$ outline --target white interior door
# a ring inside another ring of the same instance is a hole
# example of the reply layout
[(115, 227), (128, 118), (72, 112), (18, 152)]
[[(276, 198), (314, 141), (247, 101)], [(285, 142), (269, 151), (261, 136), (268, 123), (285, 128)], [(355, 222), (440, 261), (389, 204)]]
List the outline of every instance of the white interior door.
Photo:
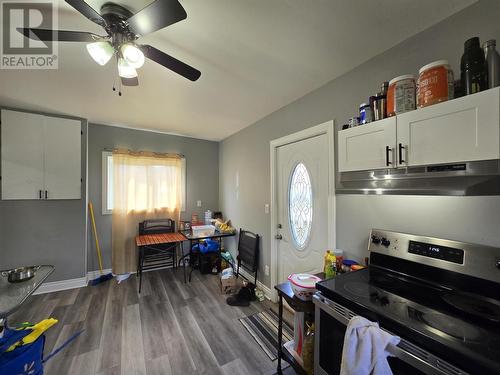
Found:
[(290, 273), (316, 273), (322, 271), (323, 256), (328, 244), (328, 203), (329, 181), (328, 142), (327, 133), (278, 147), (276, 154), (276, 173), (277, 211), (278, 227), (275, 234), (282, 239), (277, 239), (278, 282), (284, 282)]
[(55, 117), (45, 117), (45, 181), (46, 199), (81, 199), (81, 121), (79, 120)]
[(1, 131), (2, 195), (2, 199), (6, 200), (27, 199), (40, 199), (42, 190), (44, 189), (44, 163), (43, 156), (44, 152), (43, 131), (43, 120), (44, 116), (30, 113), (6, 110), (1, 110)]

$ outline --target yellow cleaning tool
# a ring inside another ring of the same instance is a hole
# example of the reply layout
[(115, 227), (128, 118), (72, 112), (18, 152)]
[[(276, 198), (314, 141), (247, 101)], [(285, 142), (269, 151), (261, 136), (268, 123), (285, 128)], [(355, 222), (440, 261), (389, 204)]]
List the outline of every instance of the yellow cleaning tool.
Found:
[(92, 226), (95, 242), (98, 261), (100, 273), (100, 276), (93, 280), (90, 280), (89, 284), (93, 286), (99, 284), (108, 280), (112, 279), (113, 277), (112, 273), (104, 274), (103, 267), (102, 257), (97, 232), (95, 220), (93, 206), (92, 202), (89, 202), (88, 204), (90, 215)]
[(21, 327), (20, 330), (27, 329), (33, 331), (22, 339), (10, 346), (7, 350), (7, 353), (15, 349), (20, 346), (33, 343), (37, 339), (46, 331), (55, 324), (58, 323), (58, 320), (53, 318), (49, 318), (43, 320), (36, 324), (32, 326), (26, 327)]
[(89, 202), (88, 204), (91, 217), (91, 220), (93, 232), (95, 240), (97, 255), (98, 257), (99, 269), (102, 275), (103, 269), (101, 251), (97, 234), (97, 231), (95, 221), (93, 206), (92, 202)]

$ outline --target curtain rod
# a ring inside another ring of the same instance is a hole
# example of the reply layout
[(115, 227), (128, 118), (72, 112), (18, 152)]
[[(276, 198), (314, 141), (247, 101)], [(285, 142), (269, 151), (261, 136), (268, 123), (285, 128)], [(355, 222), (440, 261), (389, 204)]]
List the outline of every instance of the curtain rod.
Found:
[(126, 153), (134, 155), (148, 156), (165, 157), (172, 157), (185, 158), (185, 154), (175, 153), (165, 153), (150, 151), (141, 151), (122, 148), (104, 148), (104, 151), (111, 152)]

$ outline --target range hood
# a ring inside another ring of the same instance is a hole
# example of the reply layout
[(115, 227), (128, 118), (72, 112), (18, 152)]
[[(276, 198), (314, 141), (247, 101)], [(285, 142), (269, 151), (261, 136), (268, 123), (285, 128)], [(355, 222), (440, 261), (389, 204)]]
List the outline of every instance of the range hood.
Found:
[(467, 196), (500, 195), (500, 160), (487, 160), (458, 163), (433, 165), (418, 167), (410, 167), (398, 169), (381, 169), (370, 171), (342, 172), (336, 174), (336, 194), (366, 194), (389, 195), (429, 195), (452, 196)]

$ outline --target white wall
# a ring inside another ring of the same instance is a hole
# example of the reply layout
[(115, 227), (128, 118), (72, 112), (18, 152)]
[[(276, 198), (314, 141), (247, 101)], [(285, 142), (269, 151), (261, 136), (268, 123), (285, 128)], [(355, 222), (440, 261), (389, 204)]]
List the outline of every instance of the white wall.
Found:
[[(269, 141), (335, 118), (338, 126), (357, 112), (358, 106), (379, 88), (381, 82), (402, 74), (417, 73), (419, 68), (429, 62), (441, 59), (448, 59), (458, 78), (460, 57), (463, 51), (463, 42), (473, 36), (479, 36), (482, 41), (493, 38), (500, 40), (500, 1), (490, 0), (481, 1), (400, 44), (296, 101), (223, 141), (219, 149), (220, 176), (219, 189), (220, 204), (225, 216), (233, 220), (234, 225), (262, 234), (260, 273), (260, 279), (268, 286), (271, 280), (263, 274), (264, 266), (270, 262), (270, 215), (264, 213), (264, 205), (270, 201), (270, 180)], [(358, 196), (338, 195), (337, 200), (337, 246), (358, 258), (365, 257), (369, 228), (376, 227), (500, 246), (500, 197), (426, 197), (404, 196)], [(236, 189), (236, 174), (239, 174), (239, 189)]]

